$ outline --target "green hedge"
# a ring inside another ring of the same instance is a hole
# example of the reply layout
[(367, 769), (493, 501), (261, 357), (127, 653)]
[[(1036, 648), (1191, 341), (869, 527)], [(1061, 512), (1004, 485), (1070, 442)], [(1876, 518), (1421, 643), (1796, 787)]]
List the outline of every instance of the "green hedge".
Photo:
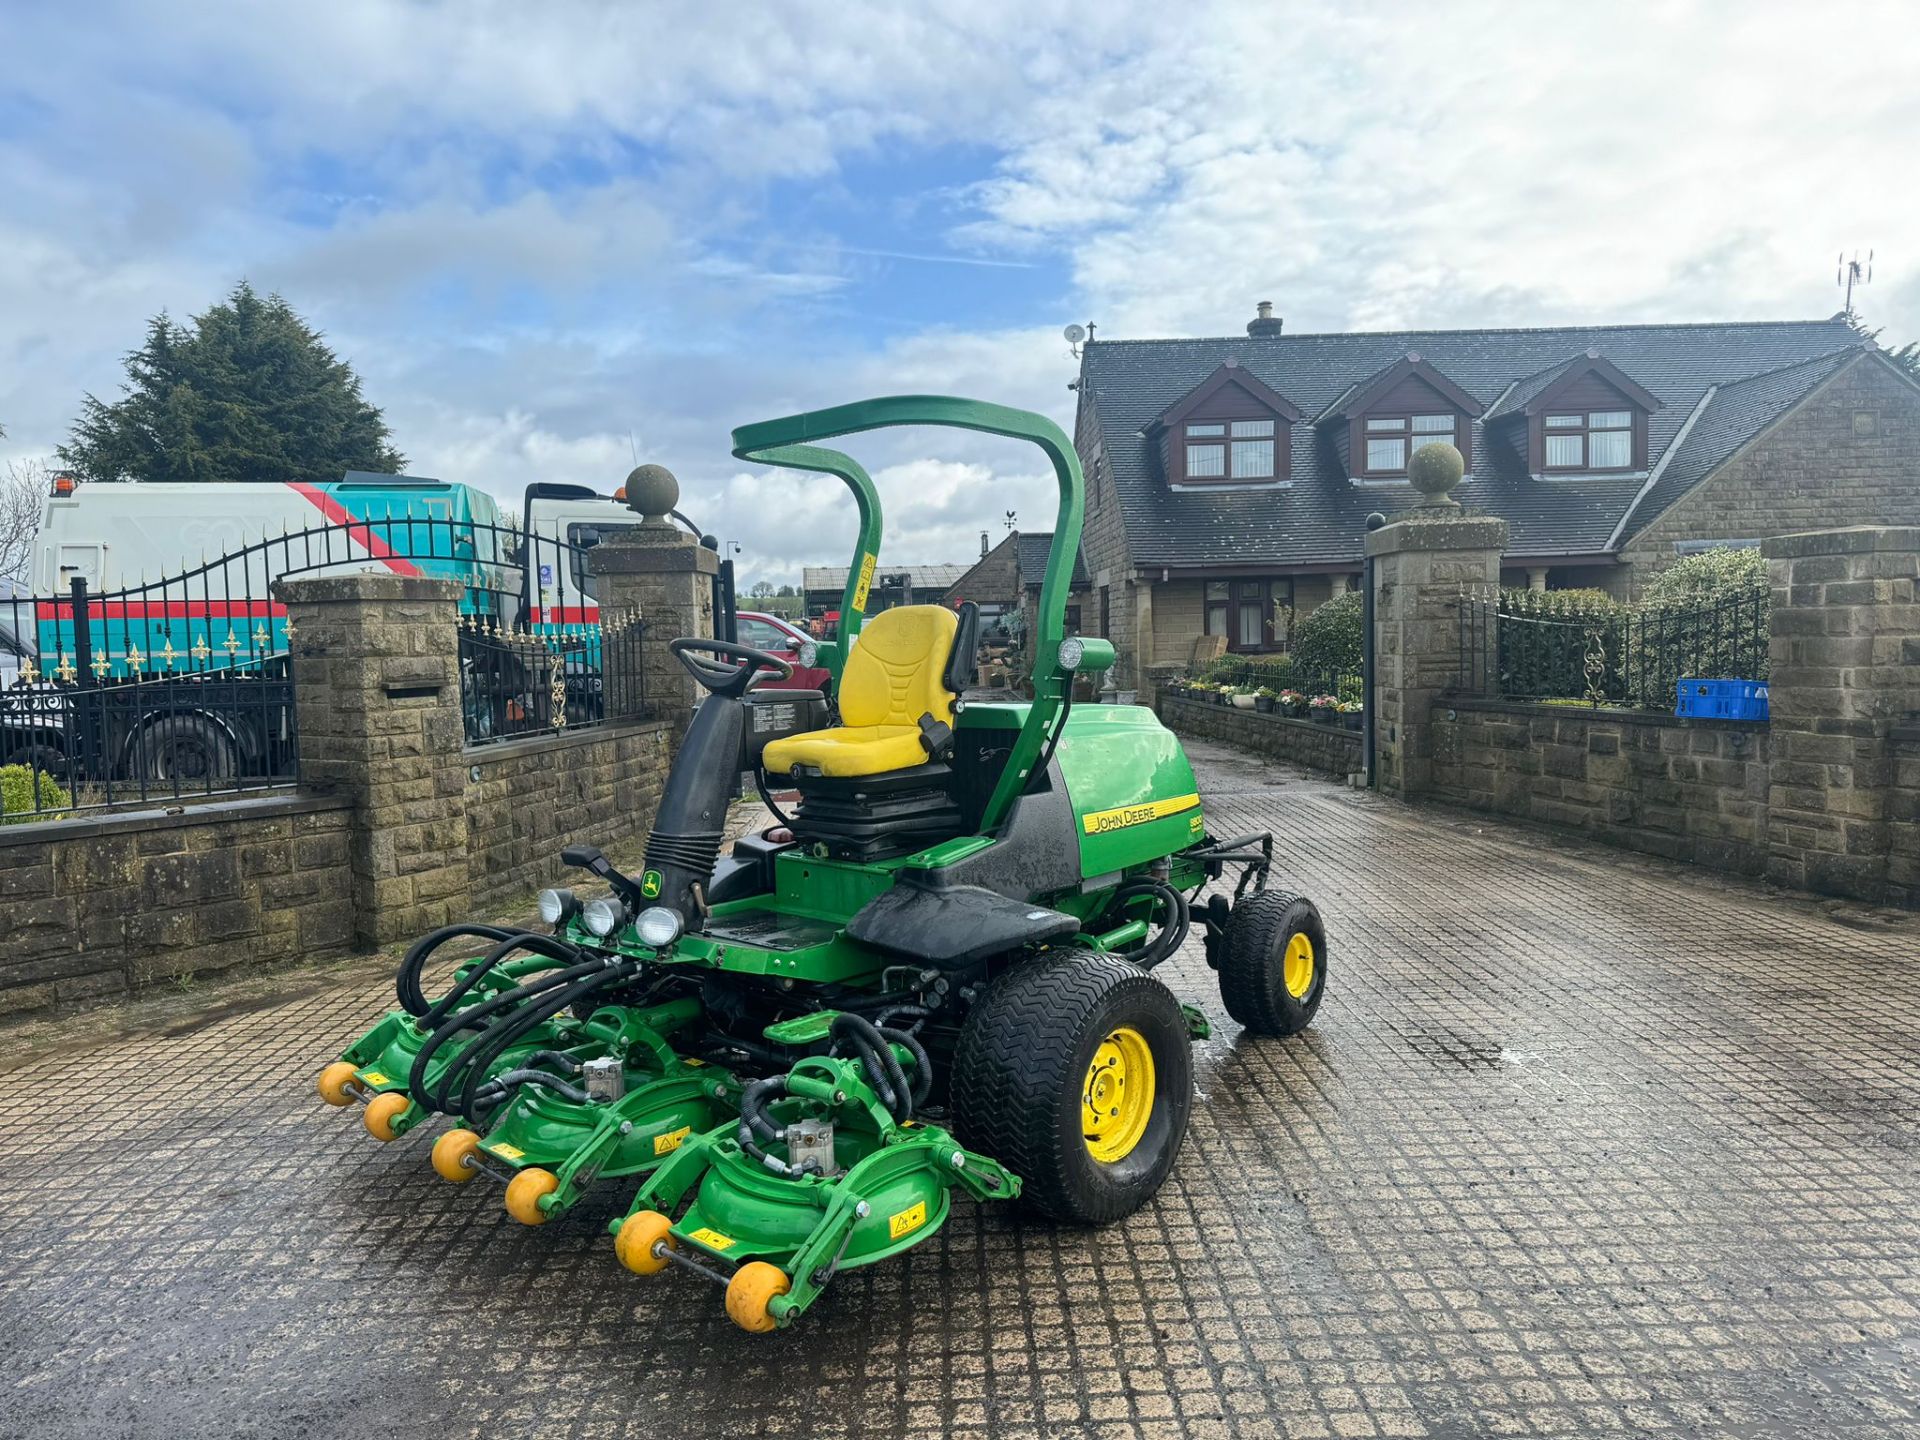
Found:
[[(36, 820), (59, 818), (62, 811), (72, 801), (69, 793), (48, 774), (22, 765), (0, 766), (0, 823), (19, 823)], [(34, 798), (37, 778), (39, 801), (37, 814)]]
[(1358, 671), (1362, 666), (1364, 596), (1358, 591), (1349, 591), (1322, 604), (1297, 623), (1294, 630), (1292, 657), (1296, 671), (1305, 676), (1324, 677)]

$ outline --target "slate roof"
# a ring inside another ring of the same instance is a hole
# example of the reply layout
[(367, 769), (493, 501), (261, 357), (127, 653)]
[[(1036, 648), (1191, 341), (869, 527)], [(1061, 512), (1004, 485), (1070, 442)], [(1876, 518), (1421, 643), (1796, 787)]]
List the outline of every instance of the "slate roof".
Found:
[[(1017, 566), (1024, 585), (1037, 586), (1042, 583), (1054, 532), (1019, 532), (1017, 539)], [(1090, 585), (1090, 577), (1086, 567), (1083, 554), (1076, 554), (1069, 588), (1078, 588)]]
[[(883, 565), (876, 573), (876, 584), (880, 575), (907, 572), (914, 591), (944, 591), (956, 583), (970, 567), (956, 564), (906, 565)], [(803, 570), (802, 588), (809, 593), (816, 591), (844, 591), (850, 567), (840, 566), (805, 566)]]
[[(1861, 338), (1839, 317), (1816, 321), (1218, 337), (1186, 340), (1100, 341), (1084, 347), (1081, 374), (1082, 403), (1091, 404), (1126, 526), (1132, 561), (1139, 565), (1216, 566), (1228, 558), (1275, 566), (1358, 562), (1366, 514), (1404, 510), (1420, 498), (1408, 485), (1353, 484), (1342, 469), (1325, 427), (1294, 424), (1291, 486), (1168, 489), (1142, 431), (1230, 357), (1313, 417), (1324, 413), (1346, 393), (1414, 351), (1482, 403), (1512, 409), (1506, 391), (1520, 384), (1544, 385), (1592, 349), (1664, 402), (1649, 420), (1649, 473), (1657, 473), (1661, 508), (1712, 471), (1765, 422), (1749, 423), (1762, 410), (1776, 415), (1861, 348)], [(1615, 528), (1632, 507), (1635, 527), (1644, 523), (1634, 503), (1649, 474), (1538, 481), (1508, 445), (1488, 441), (1483, 422), (1475, 424), (1473, 475), (1454, 494), (1469, 509), (1504, 517), (1512, 528), (1509, 553), (1522, 556), (1603, 553)], [(1666, 471), (1659, 468), (1666, 451), (1710, 387), (1738, 392), (1704, 436), (1705, 412)]]

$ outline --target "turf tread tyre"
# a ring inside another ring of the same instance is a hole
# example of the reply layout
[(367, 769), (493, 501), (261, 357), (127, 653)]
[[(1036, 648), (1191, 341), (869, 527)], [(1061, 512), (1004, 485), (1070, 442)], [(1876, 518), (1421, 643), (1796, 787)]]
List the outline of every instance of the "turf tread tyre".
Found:
[[(952, 1091), (956, 1128), (963, 1143), (1000, 1161), (1022, 1177), (1024, 1202), (1055, 1220), (1084, 1224), (1107, 1224), (1139, 1209), (1158, 1189), (1173, 1166), (1186, 1130), (1192, 1102), (1192, 1060), (1185, 1019), (1176, 999), (1163, 983), (1129, 963), (1087, 951), (1058, 951), (1022, 962), (997, 979), (967, 1017), (956, 1048)], [(1087, 1152), (1082, 1135), (1082, 1087), (1093, 1052), (1111, 1029), (1124, 1023), (1142, 1031), (1152, 1050), (1155, 1073), (1154, 1117), (1138, 1149), (1118, 1166), (1102, 1166)]]
[[(1327, 951), (1324, 925), (1316, 906), (1305, 897), (1288, 891), (1257, 891), (1233, 906), (1218, 971), (1222, 998), (1231, 1018), (1253, 1033), (1286, 1037), (1306, 1028), (1313, 1021), (1326, 987)], [(1285, 986), (1281, 958), (1286, 940), (1298, 930), (1309, 934), (1314, 946), (1314, 976), (1306, 996), (1294, 997)]]

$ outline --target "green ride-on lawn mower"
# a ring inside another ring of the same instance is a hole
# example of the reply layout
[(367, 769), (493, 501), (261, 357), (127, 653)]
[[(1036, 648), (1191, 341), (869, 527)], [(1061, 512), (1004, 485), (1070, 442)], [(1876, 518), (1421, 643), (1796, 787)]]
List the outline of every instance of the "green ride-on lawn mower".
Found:
[[(1082, 528), (1083, 476), (1065, 435), (1041, 416), (956, 398), (895, 396), (748, 426), (733, 433), (737, 458), (839, 476), (856, 496), (860, 529), (835, 639), (804, 660), (830, 671), (827, 691), (755, 688), (760, 676), (792, 673), (780, 657), (728, 642), (681, 638), (670, 647), (706, 691), (673, 762), (637, 879), (583, 844), (560, 858), (598, 878), (606, 893), (542, 892), (543, 931), (455, 925), (416, 942), (397, 975), (399, 1005), (319, 1076), (325, 1100), (364, 1104), (367, 1129), (388, 1140), (439, 1112), (457, 1120), (433, 1145), (433, 1166), (449, 1181), (503, 1180), (509, 1213), (531, 1225), (564, 1213), (594, 1181), (644, 1176), (628, 1213), (611, 1224), (619, 1259), (640, 1275), (680, 1266), (725, 1284), (728, 1315), (751, 1332), (788, 1325), (841, 1270), (876, 1262), (926, 1239), (946, 1220), (956, 1186), (979, 1199), (1014, 1199), (1064, 1223), (1109, 1224), (1143, 1206), (1169, 1174), (1186, 1131), (1193, 1093), (1190, 1045), (1207, 1023), (1151, 973), (1198, 927), (1229, 1013), (1251, 1032), (1288, 1036), (1310, 1023), (1325, 990), (1327, 953), (1321, 918), (1309, 900), (1268, 888), (1271, 835), (1212, 836), (1180, 742), (1143, 706), (1072, 706), (1073, 673), (1112, 666), (1109, 642), (1063, 635), (1068, 586)], [(865, 615), (880, 551), (881, 503), (865, 470), (821, 440), (904, 424), (956, 427), (1033, 441), (1051, 460), (1060, 503), (1039, 605), (1031, 704), (964, 700), (976, 648), (977, 612), (921, 604)], [(778, 823), (718, 850), (740, 772), (752, 769)], [(430, 1002), (421, 973), (439, 947), (488, 945)], [(1202, 893), (1233, 870), (1231, 892)], [(775, 800), (797, 790), (791, 817)]]

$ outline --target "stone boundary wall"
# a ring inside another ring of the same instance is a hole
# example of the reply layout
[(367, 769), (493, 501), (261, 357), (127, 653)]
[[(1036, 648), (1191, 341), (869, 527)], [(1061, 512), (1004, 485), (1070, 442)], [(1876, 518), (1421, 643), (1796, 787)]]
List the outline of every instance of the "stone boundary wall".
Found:
[(1893, 771), (1889, 806), (1888, 902), (1920, 910), (1920, 722), (1895, 728), (1890, 734), (1890, 751)]
[(654, 721), (468, 748), (463, 754), (470, 767), (466, 799), (469, 893), (476, 914), (515, 902), (544, 886), (566, 882), (557, 854), (568, 843), (590, 843), (608, 850), (644, 835), (652, 823), (666, 773), (673, 728), (667, 721)]
[(1770, 738), (1767, 722), (1688, 720), (1652, 712), (1594, 709), (1451, 697), (1432, 705), (1433, 798), (1570, 829), (1621, 847), (1749, 875), (1761, 875), (1767, 869)]
[(1197, 701), (1163, 689), (1158, 691), (1156, 708), (1164, 724), (1177, 733), (1216, 740), (1265, 757), (1284, 760), (1343, 779), (1361, 769), (1363, 740), (1361, 732), (1299, 719)]
[(353, 881), (349, 866), (350, 801), (343, 797), (271, 795), (159, 810), (0, 826), (0, 908), (8, 938), (0, 959), (0, 1013), (22, 1012), (61, 1002), (114, 996), (160, 982), (247, 964), (272, 964), (343, 955), (355, 949)]

